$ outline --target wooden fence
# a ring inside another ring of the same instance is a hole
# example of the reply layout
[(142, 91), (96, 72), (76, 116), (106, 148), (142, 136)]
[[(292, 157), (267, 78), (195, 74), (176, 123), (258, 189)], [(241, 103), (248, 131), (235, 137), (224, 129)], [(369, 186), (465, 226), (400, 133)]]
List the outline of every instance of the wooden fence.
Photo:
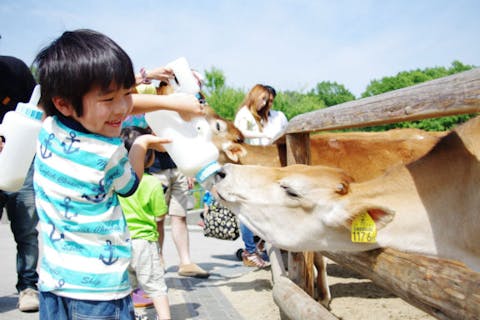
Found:
[[(287, 164), (310, 164), (309, 138), (311, 132), (349, 128), (354, 128), (459, 114), (480, 113), (480, 68), (472, 70), (372, 97), (352, 101), (335, 106), (297, 116), (290, 121), (286, 136), (286, 152)], [(330, 252), (320, 252), (325, 256), (342, 265), (352, 269), (392, 292), (411, 304), (440, 319), (480, 319), (480, 274), (472, 271), (459, 263), (399, 252), (391, 249), (380, 249), (356, 254), (342, 254)], [(274, 282), (273, 295), (284, 319), (337, 319), (312, 298), (314, 290), (313, 252), (289, 253), (288, 277), (278, 249), (269, 248)]]

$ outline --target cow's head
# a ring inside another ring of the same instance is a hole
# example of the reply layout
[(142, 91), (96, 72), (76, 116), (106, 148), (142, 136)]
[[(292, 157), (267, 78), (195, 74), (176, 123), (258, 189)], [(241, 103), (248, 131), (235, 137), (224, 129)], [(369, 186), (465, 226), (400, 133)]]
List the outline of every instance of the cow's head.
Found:
[(244, 138), (240, 130), (235, 127), (232, 121), (229, 121), (220, 117), (210, 106), (206, 106), (206, 117), (212, 130), (212, 140), (218, 149), (220, 154), (219, 159), (219, 163), (239, 163), (241, 157), (243, 157), (247, 154), (247, 150), (243, 146)]
[(309, 166), (299, 165), (277, 168), (243, 165), (237, 165), (227, 164), (220, 175), (222, 179), (216, 185), (218, 196), (223, 203), (238, 215), (240, 220), (246, 224), (252, 231), (267, 241), (278, 247), (293, 251), (310, 250), (357, 250), (358, 245), (350, 242), (350, 233), (352, 220), (363, 212), (368, 211), (376, 223), (378, 230), (392, 219), (394, 213), (386, 209), (367, 205), (359, 206), (354, 211), (345, 209), (343, 201), (347, 201), (350, 192), (351, 178), (339, 169), (322, 166)]

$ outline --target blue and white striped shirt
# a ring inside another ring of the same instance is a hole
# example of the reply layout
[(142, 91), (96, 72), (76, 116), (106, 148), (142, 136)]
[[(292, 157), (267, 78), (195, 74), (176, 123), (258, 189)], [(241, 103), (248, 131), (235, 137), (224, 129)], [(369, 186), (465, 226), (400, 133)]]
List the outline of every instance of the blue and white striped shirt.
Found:
[(110, 138), (86, 132), (78, 123), (55, 117), (50, 117), (45, 120), (38, 138), (35, 166), (34, 183), (41, 238), (41, 257), (39, 286), (41, 291), (50, 291), (58, 295), (83, 300), (109, 300), (123, 298), (131, 292), (127, 270), (131, 254), (130, 235), (116, 194), (127, 196), (133, 193), (138, 185), (138, 180), (128, 160), (128, 155), (120, 138)]

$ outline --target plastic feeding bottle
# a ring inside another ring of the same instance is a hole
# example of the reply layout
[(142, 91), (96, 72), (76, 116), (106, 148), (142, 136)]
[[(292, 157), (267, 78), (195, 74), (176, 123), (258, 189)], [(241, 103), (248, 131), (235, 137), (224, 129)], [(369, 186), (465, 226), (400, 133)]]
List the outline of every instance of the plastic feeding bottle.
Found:
[[(189, 121), (183, 120), (177, 112), (166, 110), (160, 110), (146, 113), (145, 118), (147, 122), (157, 136), (173, 140), (168, 144), (163, 144), (166, 150), (180, 171), (186, 176), (193, 177), (206, 188), (210, 187), (210, 179), (221, 167), (217, 161), (219, 154), (218, 150), (211, 140), (212, 134), (208, 121), (203, 117), (196, 117)], [(166, 65), (173, 70), (175, 76), (172, 85), (176, 93), (184, 93), (198, 96), (200, 89), (198, 81), (193, 75), (186, 58), (180, 58)]]
[(170, 84), (173, 88), (176, 93), (184, 93), (196, 95), (200, 90), (199, 84), (197, 79), (193, 75), (192, 71), (186, 58), (181, 57), (167, 64), (166, 67), (171, 68), (174, 74), (174, 78), (170, 80)]
[(197, 117), (188, 122), (183, 120), (177, 112), (164, 110), (160, 110), (146, 113), (145, 117), (147, 122), (157, 136), (170, 139), (173, 141), (163, 145), (166, 150), (180, 171), (185, 175), (191, 177), (195, 177), (199, 183), (204, 184), (208, 178), (221, 168), (217, 161), (219, 154), (218, 150), (211, 140), (211, 130), (209, 124), (205, 118)]
[(42, 125), (41, 120), (43, 113), (37, 106), (40, 96), (40, 85), (37, 85), (34, 89), (29, 102), (25, 103), (19, 102), (15, 110), (6, 113), (2, 123), (0, 125), (0, 135), (5, 136), (5, 145), (3, 149), (0, 153), (0, 190), (9, 191), (16, 191), (20, 189), (23, 184), (29, 168), (35, 154), (37, 138)]

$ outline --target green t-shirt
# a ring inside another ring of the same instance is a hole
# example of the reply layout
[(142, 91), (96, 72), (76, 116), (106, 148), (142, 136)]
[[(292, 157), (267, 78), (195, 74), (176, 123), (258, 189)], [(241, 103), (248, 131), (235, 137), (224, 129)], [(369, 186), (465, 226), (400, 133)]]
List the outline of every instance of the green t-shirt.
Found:
[(135, 193), (129, 197), (119, 197), (120, 204), (124, 213), (131, 236), (132, 239), (142, 239), (150, 241), (157, 241), (159, 234), (157, 229), (156, 218), (166, 214), (168, 209), (163, 191), (163, 187), (161, 183), (157, 178), (145, 173)]

